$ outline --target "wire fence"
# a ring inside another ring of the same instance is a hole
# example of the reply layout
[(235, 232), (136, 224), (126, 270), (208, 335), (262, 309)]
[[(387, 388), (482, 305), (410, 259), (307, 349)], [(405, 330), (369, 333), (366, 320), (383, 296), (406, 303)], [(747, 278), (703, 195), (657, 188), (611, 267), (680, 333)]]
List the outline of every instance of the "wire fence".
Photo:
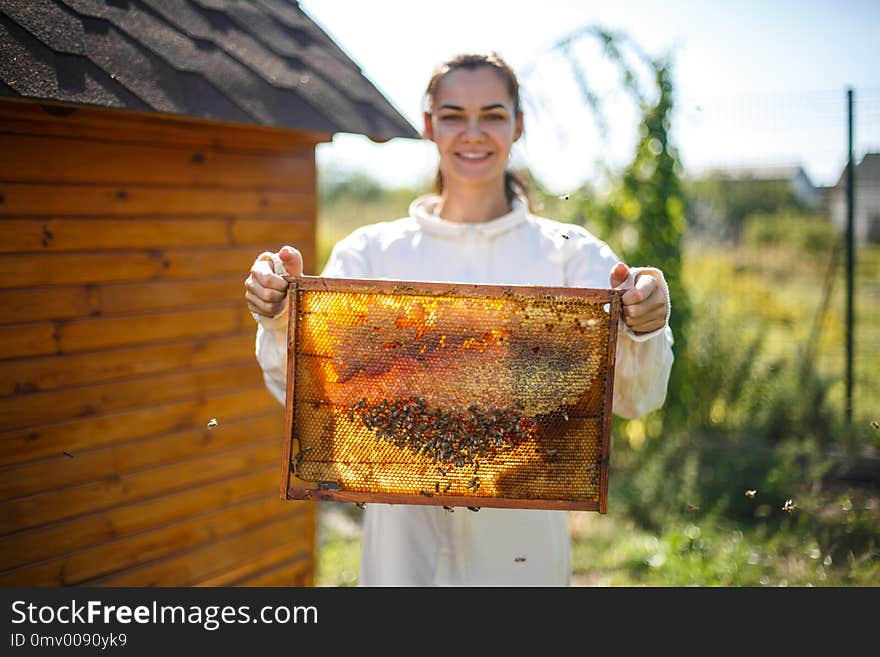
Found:
[[(692, 181), (688, 236), (686, 242), (686, 268), (740, 309), (749, 309), (764, 329), (767, 354), (814, 369), (831, 381), (828, 400), (844, 412), (850, 403), (853, 421), (862, 422), (880, 418), (880, 228), (880, 89), (853, 90), (852, 155), (855, 163), (853, 193), (848, 195), (846, 171), (850, 131), (846, 90), (709, 100), (698, 108), (704, 124), (726, 132), (732, 142), (758, 139), (763, 145), (751, 158), (730, 158), (721, 153), (714, 164), (687, 169), (687, 178)], [(854, 248), (850, 257), (846, 247), (848, 203), (853, 202)], [(848, 295), (847, 277), (852, 276), (852, 296)], [(714, 159), (703, 153), (702, 162)]]

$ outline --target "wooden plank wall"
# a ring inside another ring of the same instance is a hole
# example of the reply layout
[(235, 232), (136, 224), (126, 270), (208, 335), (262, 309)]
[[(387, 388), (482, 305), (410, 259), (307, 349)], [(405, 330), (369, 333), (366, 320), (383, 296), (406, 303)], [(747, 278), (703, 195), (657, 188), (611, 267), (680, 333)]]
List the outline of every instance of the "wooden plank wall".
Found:
[(314, 145), (330, 136), (119, 111), (0, 99), (0, 490), (0, 586), (84, 586), (312, 585), (314, 568), (315, 504), (281, 501), (278, 497), (283, 409), (266, 390), (254, 354), (255, 323), (244, 303), (243, 279), (257, 254), (289, 242), (303, 250), (307, 273), (314, 273), (316, 205)]

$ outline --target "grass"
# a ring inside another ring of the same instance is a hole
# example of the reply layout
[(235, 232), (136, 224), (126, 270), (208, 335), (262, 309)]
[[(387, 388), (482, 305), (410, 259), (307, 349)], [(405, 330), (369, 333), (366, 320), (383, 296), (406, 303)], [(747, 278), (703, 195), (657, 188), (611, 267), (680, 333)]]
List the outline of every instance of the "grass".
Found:
[[(659, 533), (639, 527), (631, 518), (613, 513), (603, 515), (587, 512), (568, 512), (572, 551), (572, 585), (596, 587), (631, 586), (658, 587), (709, 586), (738, 587), (782, 586), (880, 586), (880, 496), (855, 490), (831, 492), (801, 499), (790, 514), (763, 502), (757, 493), (754, 504), (757, 522), (737, 522), (708, 515), (672, 516)], [(330, 503), (321, 505), (316, 585), (327, 587), (353, 586), (357, 583), (360, 542), (360, 511), (353, 506)], [(849, 545), (861, 543), (863, 548), (842, 547), (843, 542), (825, 540), (831, 532), (850, 537)], [(613, 498), (608, 502), (611, 509), (615, 507)]]

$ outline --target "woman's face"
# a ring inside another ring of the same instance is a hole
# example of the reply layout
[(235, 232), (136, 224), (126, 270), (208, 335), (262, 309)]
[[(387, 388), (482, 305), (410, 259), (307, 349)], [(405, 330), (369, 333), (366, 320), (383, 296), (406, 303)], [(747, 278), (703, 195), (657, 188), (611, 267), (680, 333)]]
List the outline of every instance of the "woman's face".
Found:
[(425, 137), (434, 141), (438, 149), (445, 190), (460, 184), (494, 186), (502, 181), (511, 147), (522, 132), (522, 114), (515, 114), (514, 103), (501, 76), (490, 68), (483, 66), (472, 70), (458, 69), (449, 73), (440, 81), (435, 94), (432, 113), (425, 113)]

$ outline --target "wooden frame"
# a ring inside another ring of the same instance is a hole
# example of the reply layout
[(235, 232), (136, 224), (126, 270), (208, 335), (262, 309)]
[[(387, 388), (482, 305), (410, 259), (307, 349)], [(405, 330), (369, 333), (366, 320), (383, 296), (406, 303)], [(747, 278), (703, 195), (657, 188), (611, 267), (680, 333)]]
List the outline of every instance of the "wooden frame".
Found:
[[(280, 498), (287, 500), (334, 501), (366, 503), (417, 504), (421, 505), (578, 510), (607, 512), (607, 499), (612, 399), (618, 323), (623, 290), (560, 287), (487, 285), (363, 279), (326, 278), (314, 276), (289, 277), (290, 286), (288, 298), (288, 344), (285, 428), (282, 449)], [(291, 483), (294, 440), (301, 443), (297, 436), (295, 422), (298, 391), (296, 377), (297, 333), (300, 316), (299, 307), (301, 293), (311, 291), (342, 292), (364, 294), (387, 294), (469, 298), (512, 298), (528, 296), (540, 300), (579, 299), (605, 305), (608, 313), (608, 338), (601, 364), (603, 368), (604, 386), (602, 393), (602, 407), (599, 468), (599, 500), (589, 501), (574, 499), (527, 499), (499, 497), (433, 494), (406, 494), (382, 492), (368, 492), (340, 489), (336, 482), (317, 482), (317, 486), (311, 488)]]

